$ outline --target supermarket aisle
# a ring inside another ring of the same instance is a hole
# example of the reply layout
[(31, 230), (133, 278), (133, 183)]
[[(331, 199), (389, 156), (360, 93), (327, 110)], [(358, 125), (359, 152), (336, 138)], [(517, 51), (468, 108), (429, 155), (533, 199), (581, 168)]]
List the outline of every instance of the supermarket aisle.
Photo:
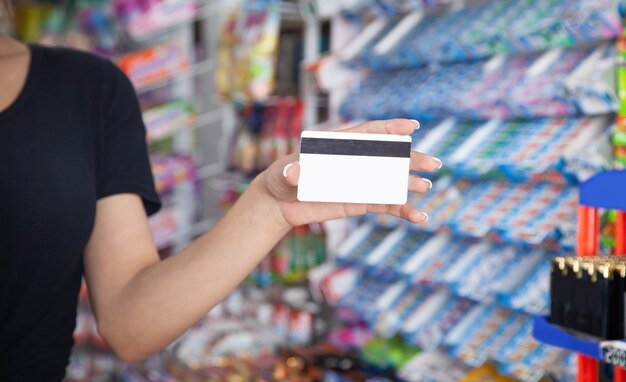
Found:
[[(73, 354), (67, 381), (115, 380), (370, 381), (378, 380), (435, 381), (579, 380), (576, 354), (533, 339), (534, 317), (555, 313), (550, 297), (550, 277), (558, 262), (576, 253), (579, 185), (594, 174), (624, 165), (623, 68), (615, 63), (623, 52), (623, 27), (618, 0), (554, 0), (544, 1), (486, 0), (340, 1), (88, 0), (55, 2), (16, 2), (16, 35), (23, 41), (69, 46), (109, 58), (129, 77), (140, 100), (155, 186), (164, 207), (150, 218), (151, 233), (162, 258), (169, 258), (210, 227), (236, 202), (255, 177), (281, 158), (300, 151), (300, 134), (305, 130), (330, 130), (373, 119), (406, 118), (420, 120), (421, 127), (412, 134), (412, 149), (438, 157), (445, 166), (433, 174), (420, 173), (434, 184), (427, 193), (409, 194), (409, 204), (429, 214), (428, 222), (412, 224), (393, 217), (376, 215), (293, 228), (230, 296), (166, 350), (134, 365), (119, 361), (98, 334), (85, 285), (81, 288)], [(604, 211), (599, 217), (601, 253), (619, 252), (619, 214)], [(571, 325), (559, 323), (584, 332), (583, 325)], [(584, 306), (577, 292), (570, 297)]]

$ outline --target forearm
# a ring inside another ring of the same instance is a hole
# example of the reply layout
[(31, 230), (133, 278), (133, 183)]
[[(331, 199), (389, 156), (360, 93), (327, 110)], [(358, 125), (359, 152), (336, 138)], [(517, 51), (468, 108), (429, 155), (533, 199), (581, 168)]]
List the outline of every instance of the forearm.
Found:
[(259, 191), (260, 186), (256, 180), (220, 222), (178, 254), (148, 267), (137, 274), (118, 295), (108, 314), (107, 323), (116, 329), (109, 331), (109, 342), (120, 344), (117, 350), (126, 358), (136, 358), (157, 350), (168, 344), (201, 318), (232, 291), (254, 268), (288, 230), (288, 226), (277, 216), (272, 202), (266, 193)]

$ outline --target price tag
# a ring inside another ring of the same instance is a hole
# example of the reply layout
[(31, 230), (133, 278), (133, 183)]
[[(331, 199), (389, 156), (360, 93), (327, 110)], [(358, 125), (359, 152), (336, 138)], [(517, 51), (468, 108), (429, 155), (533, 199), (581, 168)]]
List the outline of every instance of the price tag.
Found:
[(624, 368), (626, 367), (626, 342), (620, 341), (605, 341), (600, 343), (600, 348), (602, 360), (606, 363)]

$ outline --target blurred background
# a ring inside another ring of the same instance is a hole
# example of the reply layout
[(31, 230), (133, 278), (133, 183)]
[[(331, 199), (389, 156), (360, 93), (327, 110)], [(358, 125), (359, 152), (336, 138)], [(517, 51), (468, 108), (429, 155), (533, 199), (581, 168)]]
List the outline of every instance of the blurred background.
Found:
[[(578, 184), (599, 171), (626, 166), (626, 126), (622, 117), (626, 74), (620, 64), (623, 51), (621, 4), (616, 0), (238, 0), (62, 0), (52, 1), (16, 0), (14, 25), (5, 22), (1, 27), (24, 42), (77, 48), (110, 58), (131, 78), (141, 102), (154, 174), (165, 207), (149, 221), (162, 257), (170, 256), (213, 225), (245, 189), (251, 179), (279, 157), (298, 150), (301, 130), (336, 129), (369, 119), (412, 118), (422, 122), (413, 137), (413, 148), (441, 158), (445, 167), (431, 177), (435, 187), (425, 195), (410, 196), (410, 202), (431, 215), (427, 223), (413, 226), (388, 217), (371, 216), (294, 228), (228, 299), (162, 353), (135, 364), (120, 363), (97, 334), (85, 286), (81, 292), (73, 355), (66, 381), (505, 381), (576, 380), (576, 357), (567, 351), (537, 342), (531, 335), (533, 315), (547, 315), (550, 310), (550, 258), (575, 252)], [(615, 213), (602, 211), (601, 251), (612, 252)]]

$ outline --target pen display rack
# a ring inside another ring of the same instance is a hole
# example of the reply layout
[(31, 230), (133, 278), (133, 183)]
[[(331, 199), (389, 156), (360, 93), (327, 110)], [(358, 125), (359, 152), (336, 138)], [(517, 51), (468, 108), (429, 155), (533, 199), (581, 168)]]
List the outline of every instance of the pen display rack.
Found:
[[(626, 185), (626, 171), (609, 171), (596, 175), (580, 185), (580, 203), (578, 210), (576, 257), (554, 259), (552, 267), (552, 302), (550, 322), (541, 317), (536, 318), (534, 336), (541, 341), (577, 352), (578, 356), (578, 370), (577, 381), (582, 382), (595, 382), (601, 380), (605, 372), (600, 365), (615, 365), (613, 372), (613, 381), (626, 381), (625, 363), (623, 356), (626, 345), (624, 339), (623, 279), (626, 274), (624, 267), (624, 260), (619, 257), (626, 252), (626, 200), (620, 192)], [(597, 256), (600, 252), (600, 209), (616, 210), (614, 256)]]

